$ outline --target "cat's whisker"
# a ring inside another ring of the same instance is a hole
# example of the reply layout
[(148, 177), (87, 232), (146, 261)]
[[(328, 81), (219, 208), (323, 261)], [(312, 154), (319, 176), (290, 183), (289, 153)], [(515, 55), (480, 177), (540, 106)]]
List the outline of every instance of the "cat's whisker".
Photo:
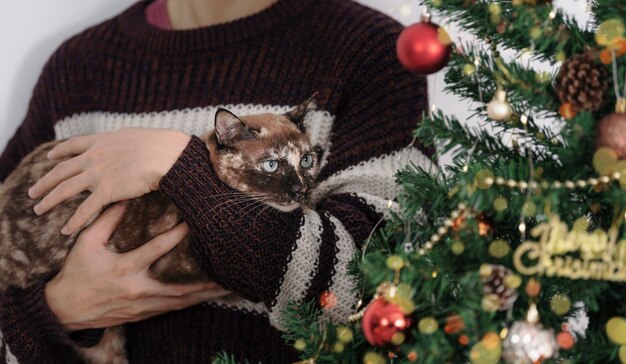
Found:
[(258, 200), (250, 205), (243, 208), (239, 216), (239, 220), (240, 219), (250, 213), (257, 209), (268, 205), (263, 201), (260, 201)]
[(248, 206), (257, 204), (257, 203), (265, 201), (264, 199), (251, 198), (247, 197), (249, 198), (244, 198), (236, 200), (227, 201), (219, 205), (218, 206), (218, 207), (226, 205), (228, 205), (229, 202), (233, 202), (232, 206), (243, 205), (245, 205), (239, 210), (243, 210), (248, 207)]
[(244, 204), (245, 203), (251, 202), (251, 203), (255, 201), (255, 200), (248, 198), (243, 198), (241, 199), (236, 199), (238, 200), (233, 199), (225, 201), (216, 206), (215, 205), (215, 209), (222, 207), (232, 207)]
[(272, 207), (270, 205), (266, 205), (265, 207), (258, 212), (253, 221), (253, 226), (256, 227), (256, 223), (258, 219), (258, 218), (263, 212), (268, 210), (268, 209)]
[(214, 198), (228, 197), (235, 196), (237, 197), (242, 196), (248, 196), (248, 195), (242, 192), (236, 191), (234, 192), (230, 192), (212, 195), (208, 196)]

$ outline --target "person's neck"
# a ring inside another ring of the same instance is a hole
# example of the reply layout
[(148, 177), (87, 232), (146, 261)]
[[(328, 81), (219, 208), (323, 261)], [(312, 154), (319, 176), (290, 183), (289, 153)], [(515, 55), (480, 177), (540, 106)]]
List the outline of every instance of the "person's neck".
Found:
[(167, 8), (170, 21), (173, 29), (180, 30), (204, 27), (236, 20), (259, 12), (267, 8), (279, 0), (167, 0)]

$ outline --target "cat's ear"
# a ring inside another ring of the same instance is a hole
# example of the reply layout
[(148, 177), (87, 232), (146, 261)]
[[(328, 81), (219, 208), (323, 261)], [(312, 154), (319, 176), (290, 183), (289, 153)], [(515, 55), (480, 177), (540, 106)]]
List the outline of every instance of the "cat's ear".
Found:
[(306, 132), (306, 127), (304, 123), (305, 117), (308, 112), (313, 111), (317, 109), (317, 98), (320, 92), (315, 92), (312, 96), (302, 103), (295, 108), (285, 114), (285, 116), (295, 124), (301, 132)]
[(219, 144), (228, 147), (233, 147), (240, 140), (253, 139), (255, 136), (254, 132), (249, 129), (238, 117), (231, 112), (220, 107), (215, 114), (215, 133)]

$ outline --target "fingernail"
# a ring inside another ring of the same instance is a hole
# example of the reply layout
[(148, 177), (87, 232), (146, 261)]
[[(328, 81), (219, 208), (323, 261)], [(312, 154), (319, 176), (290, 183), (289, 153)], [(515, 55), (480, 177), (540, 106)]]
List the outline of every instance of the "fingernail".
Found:
[(47, 159), (53, 159), (53, 153), (54, 149), (50, 150), (47, 154)]
[(31, 187), (28, 191), (28, 196), (32, 199), (34, 199), (36, 195), (35, 196), (35, 191), (34, 187)]
[(61, 230), (61, 234), (64, 235), (69, 235), (70, 233), (70, 227), (69, 229), (68, 225), (64, 225), (62, 229)]
[(40, 215), (41, 215), (41, 209), (40, 204), (38, 204), (34, 206), (34, 210), (35, 214)]

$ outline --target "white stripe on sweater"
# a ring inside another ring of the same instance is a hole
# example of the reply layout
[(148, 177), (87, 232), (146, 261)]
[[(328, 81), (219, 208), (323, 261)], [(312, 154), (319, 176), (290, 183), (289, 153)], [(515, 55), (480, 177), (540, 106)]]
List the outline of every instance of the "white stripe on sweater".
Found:
[(315, 277), (319, 262), (320, 248), (322, 240), (322, 224), (320, 216), (314, 211), (310, 210), (304, 210), (304, 223), (300, 230), (300, 236), (296, 243), (295, 251), (292, 252), (291, 260), (288, 264), (285, 274), (276, 299), (276, 304), (271, 308), (269, 317), (273, 326), (284, 330), (281, 320), (282, 314), (284, 310), (288, 305), (290, 301), (297, 302), (301, 302), (311, 284), (312, 279)]
[(3, 347), (6, 349), (6, 360), (4, 364), (19, 364), (19, 362), (15, 356), (13, 355), (8, 346), (3, 340), (3, 335), (1, 329), (0, 332), (0, 352), (2, 351)]
[[(69, 116), (56, 123), (54, 128), (56, 140), (66, 139), (75, 136), (115, 130), (124, 127), (162, 128), (182, 131), (190, 135), (201, 135), (214, 129), (214, 120), (216, 111), (220, 108), (224, 108), (239, 116), (266, 113), (282, 114), (292, 109), (293, 106), (240, 104), (227, 104), (178, 110), (144, 113), (133, 113), (88, 112)], [(330, 138), (334, 117), (329, 112), (317, 110), (308, 113), (305, 122), (312, 144), (318, 145), (325, 150), (329, 150), (330, 144)]]
[(410, 147), (379, 157), (375, 157), (336, 173), (318, 184), (312, 194), (311, 198), (314, 205), (318, 203), (321, 199), (332, 194), (349, 193), (356, 193), (376, 208), (377, 212), (389, 217), (389, 202), (391, 201), (391, 210), (397, 209), (397, 204), (393, 201), (402, 190), (401, 186), (395, 182), (395, 174), (402, 168), (411, 163), (428, 171), (437, 168), (418, 148)]
[(6, 356), (6, 364), (19, 364), (19, 362), (15, 356), (13, 354), (7, 344), (6, 351), (7, 349)]
[(205, 302), (214, 304), (227, 309), (243, 310), (264, 315), (267, 315), (268, 311), (265, 306), (263, 302), (256, 303), (252, 302), (232, 293), (231, 295), (210, 299)]
[(335, 227), (334, 232), (338, 239), (337, 244), (338, 253), (336, 254), (337, 263), (334, 267), (335, 273), (332, 278), (332, 284), (328, 290), (338, 299), (336, 305), (323, 309), (321, 320), (330, 320), (336, 323), (342, 323), (346, 322), (349, 315), (353, 314), (357, 303), (357, 297), (356, 288), (358, 283), (356, 279), (348, 273), (348, 267), (350, 263), (354, 258), (357, 251), (352, 237), (337, 218), (330, 216), (330, 221)]

